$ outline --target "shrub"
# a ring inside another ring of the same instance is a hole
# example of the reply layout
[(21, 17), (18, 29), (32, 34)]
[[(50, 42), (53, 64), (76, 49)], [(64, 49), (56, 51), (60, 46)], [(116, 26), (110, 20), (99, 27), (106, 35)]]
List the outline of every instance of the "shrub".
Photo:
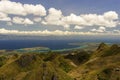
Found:
[(0, 67), (4, 65), (6, 62), (6, 57), (5, 56), (1, 56), (0, 59)]

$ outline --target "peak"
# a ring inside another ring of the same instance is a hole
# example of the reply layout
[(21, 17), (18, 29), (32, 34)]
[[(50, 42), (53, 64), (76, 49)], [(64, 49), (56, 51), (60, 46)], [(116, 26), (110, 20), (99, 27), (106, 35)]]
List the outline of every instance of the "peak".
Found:
[(98, 50), (102, 50), (107, 47), (109, 46), (107, 45), (106, 44), (102, 42), (102, 44), (101, 42), (97, 49)]
[(113, 44), (111, 47), (111, 49), (118, 49), (119, 48), (117, 44)]
[(102, 44), (101, 42), (97, 49), (98, 50), (102, 51), (103, 50), (109, 47), (108, 46), (108, 45), (102, 42)]
[(103, 42), (99, 44), (101, 45), (99, 46), (105, 46), (107, 45)]

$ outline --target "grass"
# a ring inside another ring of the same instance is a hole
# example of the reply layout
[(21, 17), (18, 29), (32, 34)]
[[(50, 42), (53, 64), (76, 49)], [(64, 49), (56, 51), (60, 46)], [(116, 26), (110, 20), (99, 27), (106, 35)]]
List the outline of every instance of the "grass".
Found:
[[(79, 80), (120, 80), (120, 58), (120, 48), (116, 45), (111, 46), (111, 47), (104, 44), (101, 44), (97, 50), (90, 54), (87, 53), (89, 52), (84, 51), (73, 51), (70, 53), (69, 54), (67, 53), (63, 55), (56, 52), (51, 52), (43, 54), (37, 53), (28, 53), (22, 54), (14, 53), (16, 54), (6, 55), (0, 56), (0, 80), (76, 80), (74, 79)], [(71, 62), (76, 65), (76, 67), (71, 64)], [(74, 52), (74, 54), (72, 53)]]

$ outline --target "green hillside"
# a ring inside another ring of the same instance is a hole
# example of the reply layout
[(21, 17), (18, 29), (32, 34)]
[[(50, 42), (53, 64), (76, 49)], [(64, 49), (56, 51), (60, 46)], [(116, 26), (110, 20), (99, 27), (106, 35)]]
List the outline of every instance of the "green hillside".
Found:
[(40, 53), (25, 53), (23, 54), (19, 53), (15, 53), (7, 55), (1, 54), (0, 57), (0, 80), (120, 80), (120, 47), (117, 45), (115, 45), (109, 46), (103, 43), (101, 43), (97, 49), (93, 52), (88, 51), (80, 50), (73, 51), (62, 54), (56, 52)]
[(89, 60), (81, 65), (77, 68), (69, 72), (69, 75), (75, 78), (77, 79), (75, 80), (120, 80), (120, 47), (119, 47), (116, 45), (109, 46), (103, 43), (101, 43), (97, 49), (97, 50), (93, 52), (90, 56)]

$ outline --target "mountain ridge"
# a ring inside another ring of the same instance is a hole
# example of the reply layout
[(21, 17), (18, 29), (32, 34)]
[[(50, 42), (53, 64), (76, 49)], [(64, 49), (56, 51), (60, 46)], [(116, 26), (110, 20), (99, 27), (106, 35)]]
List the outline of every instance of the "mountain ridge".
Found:
[(91, 50), (91, 53), (86, 51), (82, 50), (73, 51), (62, 54), (55, 52), (41, 53), (30, 53), (22, 54), (18, 53), (7, 55), (0, 55), (0, 80), (120, 80), (120, 48), (118, 45), (114, 44), (111, 46), (104, 44), (106, 43), (101, 43), (98, 47), (93, 53)]

